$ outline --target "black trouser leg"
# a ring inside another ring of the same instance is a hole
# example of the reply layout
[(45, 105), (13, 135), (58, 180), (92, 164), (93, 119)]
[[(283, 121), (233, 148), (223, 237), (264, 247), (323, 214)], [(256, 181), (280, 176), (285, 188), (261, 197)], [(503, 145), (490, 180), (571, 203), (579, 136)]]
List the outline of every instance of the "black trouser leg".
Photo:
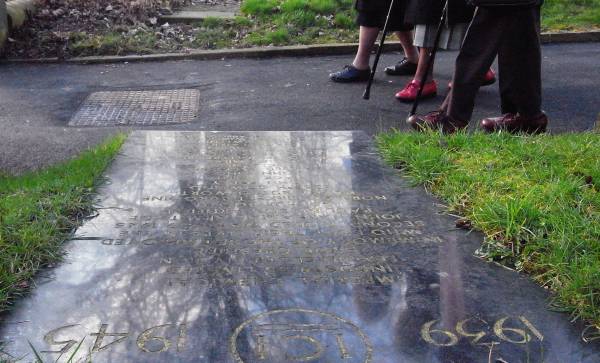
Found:
[(457, 58), (453, 86), (447, 100), (447, 114), (456, 120), (469, 121), (472, 115), (476, 95), (485, 74), (498, 54), (501, 101), (503, 113), (520, 113), (526, 116), (534, 116), (540, 112), (541, 102), (541, 55), (539, 35), (539, 6), (531, 8), (503, 9), (493, 9), (479, 8), (476, 13), (467, 33), (461, 50)]
[(473, 111), (475, 98), (484, 78), (485, 74), (492, 64), (498, 52), (504, 29), (500, 18), (494, 15), (493, 11), (483, 8), (478, 8), (470, 25), (457, 59), (453, 81), (453, 86), (448, 96), (448, 103), (447, 114), (456, 120), (469, 121)]
[(499, 83), (501, 98), (501, 105), (502, 113), (518, 113), (526, 117), (532, 117), (538, 115), (541, 111), (541, 54), (539, 34), (540, 7), (535, 7), (512, 10), (503, 15), (506, 30), (498, 51), (499, 77)]

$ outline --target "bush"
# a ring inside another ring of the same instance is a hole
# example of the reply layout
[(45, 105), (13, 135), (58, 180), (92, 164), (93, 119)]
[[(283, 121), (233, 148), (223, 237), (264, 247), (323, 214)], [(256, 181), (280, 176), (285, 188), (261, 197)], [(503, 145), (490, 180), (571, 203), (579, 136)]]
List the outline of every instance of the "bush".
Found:
[(339, 13), (335, 15), (334, 22), (337, 27), (342, 28), (348, 29), (349, 28), (355, 28), (356, 26), (354, 21), (351, 17), (347, 15), (342, 13)]

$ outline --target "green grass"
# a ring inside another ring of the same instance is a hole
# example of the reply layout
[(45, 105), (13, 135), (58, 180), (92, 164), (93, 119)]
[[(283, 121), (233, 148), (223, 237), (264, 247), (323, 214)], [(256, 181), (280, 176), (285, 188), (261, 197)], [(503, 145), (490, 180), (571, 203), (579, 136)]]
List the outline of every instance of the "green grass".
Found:
[(600, 0), (546, 0), (543, 7), (542, 26), (543, 30), (589, 30), (592, 28), (600, 29)]
[(280, 0), (266, 1), (244, 0), (241, 9), (243, 14), (252, 21), (252, 25), (243, 30), (246, 34), (238, 44), (242, 46), (268, 45), (311, 44), (333, 42), (348, 42), (357, 41), (357, 27), (354, 21), (356, 15), (353, 6), (353, 0)]
[(382, 154), (389, 163), (401, 169), (416, 184), (422, 185), (445, 201), (451, 213), (460, 214), (486, 235), (483, 244), (476, 253), (484, 258), (501, 263), (531, 274), (534, 279), (554, 292), (554, 306), (588, 322), (600, 329), (600, 157), (600, 133), (590, 133), (527, 137), (504, 134), (486, 135), (481, 134), (445, 136), (437, 134), (403, 133), (394, 132), (378, 135), (378, 145)]
[(0, 312), (7, 310), (15, 298), (26, 291), (32, 278), (39, 269), (61, 259), (61, 244), (69, 237), (72, 232), (92, 210), (91, 196), (102, 173), (114, 157), (125, 139), (125, 135), (118, 135), (99, 146), (84, 153), (71, 161), (40, 171), (18, 176), (0, 176)]
[(273, 13), (276, 9), (280, 2), (277, 0), (244, 0), (241, 5), (241, 9), (242, 13), (248, 14), (261, 15), (267, 15)]

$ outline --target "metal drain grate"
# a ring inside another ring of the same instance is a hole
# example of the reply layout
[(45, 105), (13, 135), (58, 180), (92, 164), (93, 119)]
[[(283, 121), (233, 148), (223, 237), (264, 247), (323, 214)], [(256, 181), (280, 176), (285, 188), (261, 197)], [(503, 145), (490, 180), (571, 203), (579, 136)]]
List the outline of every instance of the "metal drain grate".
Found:
[(176, 90), (95, 92), (87, 98), (82, 106), (69, 122), (70, 126), (82, 126), (155, 125), (174, 124), (190, 122), (197, 116), (199, 109), (199, 91), (195, 89), (180, 89)]

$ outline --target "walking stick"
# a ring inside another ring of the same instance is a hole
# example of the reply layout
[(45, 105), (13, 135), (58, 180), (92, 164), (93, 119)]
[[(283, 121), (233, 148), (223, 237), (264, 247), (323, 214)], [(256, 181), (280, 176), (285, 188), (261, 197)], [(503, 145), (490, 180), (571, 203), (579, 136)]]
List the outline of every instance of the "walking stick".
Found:
[(421, 78), (418, 92), (408, 117), (409, 118), (415, 115), (418, 107), (424, 86), (428, 76), (433, 66), (438, 48), (438, 44), (440, 40), (444, 24), (446, 20), (448, 8), (448, 4), (449, 0), (446, 0), (442, 13), (439, 25), (436, 34), (434, 44), (432, 48), (429, 53), (429, 60), (427, 64), (426, 70)]
[(370, 92), (380, 57), (385, 43), (385, 39), (387, 34), (389, 22), (391, 14), (395, 1), (396, 0), (391, 0), (390, 6), (388, 11), (383, 30), (379, 46), (376, 55), (374, 62), (366, 88), (363, 95), (363, 99), (368, 100), (370, 99)]

